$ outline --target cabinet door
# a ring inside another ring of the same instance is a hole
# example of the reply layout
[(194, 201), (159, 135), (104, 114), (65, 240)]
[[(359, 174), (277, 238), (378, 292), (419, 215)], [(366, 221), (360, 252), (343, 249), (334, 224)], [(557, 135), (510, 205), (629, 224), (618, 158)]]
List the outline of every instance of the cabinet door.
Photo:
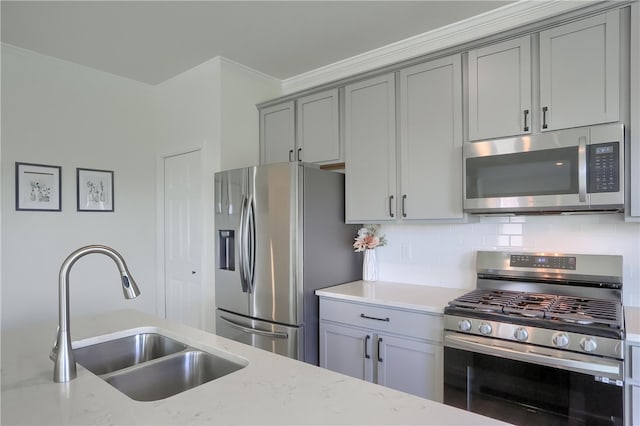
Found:
[(394, 73), (345, 86), (345, 107), (346, 217), (347, 222), (379, 222), (396, 220), (396, 151), (395, 98), (395, 78)]
[(372, 356), (373, 340), (373, 333), (360, 329), (348, 327), (320, 321), (320, 341), (319, 345), (320, 349), (320, 367), (326, 368), (346, 375), (368, 381), (373, 381), (373, 360)]
[(524, 36), (516, 39), (469, 51), (469, 79), (468, 83), (469, 91), (469, 140), (475, 140), (531, 133), (531, 41), (530, 36)]
[(337, 88), (297, 99), (297, 147), (296, 158), (300, 161), (324, 164), (342, 162), (342, 153), (339, 132), (339, 114), (338, 89)]
[(260, 111), (260, 158), (261, 164), (294, 161), (295, 137), (295, 116), (294, 101), (284, 102), (284, 103), (265, 108)]
[(619, 17), (618, 10), (540, 32), (540, 97), (542, 130), (550, 130), (617, 121), (619, 116)]
[(442, 402), (443, 384), (443, 345), (432, 344), (425, 342), (410, 340), (379, 333), (376, 345), (378, 384), (436, 401)]
[(400, 75), (400, 101), (399, 105), (400, 127), (401, 176), (400, 183), (400, 218), (405, 219), (463, 219), (462, 152), (462, 79), (460, 54), (401, 70)]

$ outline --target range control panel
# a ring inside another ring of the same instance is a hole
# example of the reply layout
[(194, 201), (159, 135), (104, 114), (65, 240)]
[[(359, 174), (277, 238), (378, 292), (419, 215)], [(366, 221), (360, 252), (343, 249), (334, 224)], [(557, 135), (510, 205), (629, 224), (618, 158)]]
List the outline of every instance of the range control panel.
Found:
[(520, 255), (510, 255), (510, 266), (515, 267), (544, 268), (555, 269), (576, 270), (576, 257), (568, 256), (529, 255), (518, 254)]

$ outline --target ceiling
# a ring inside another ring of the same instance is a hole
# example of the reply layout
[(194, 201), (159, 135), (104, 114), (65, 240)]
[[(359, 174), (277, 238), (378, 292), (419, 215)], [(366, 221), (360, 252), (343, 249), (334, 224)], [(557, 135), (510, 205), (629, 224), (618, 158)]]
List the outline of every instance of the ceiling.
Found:
[(1, 5), (1, 41), (5, 43), (149, 84), (155, 85), (217, 56), (222, 56), (279, 79), (285, 79), (506, 5), (514, 1), (244, 1), (3, 1)]

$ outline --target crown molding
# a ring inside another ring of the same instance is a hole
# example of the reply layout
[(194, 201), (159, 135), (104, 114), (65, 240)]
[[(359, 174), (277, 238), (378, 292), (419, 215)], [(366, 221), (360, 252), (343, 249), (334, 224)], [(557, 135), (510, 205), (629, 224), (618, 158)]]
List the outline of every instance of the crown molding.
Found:
[(589, 1), (568, 1), (562, 0), (536, 1), (522, 0), (488, 12), (394, 43), (345, 59), (281, 81), (284, 95), (324, 84), (395, 63), (475, 40), (540, 20), (584, 7), (599, 2)]

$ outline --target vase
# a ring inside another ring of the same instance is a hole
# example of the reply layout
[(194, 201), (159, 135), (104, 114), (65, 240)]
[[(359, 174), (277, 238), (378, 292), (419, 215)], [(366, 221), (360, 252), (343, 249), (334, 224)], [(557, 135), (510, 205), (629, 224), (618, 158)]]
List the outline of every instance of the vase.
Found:
[(376, 255), (374, 249), (366, 249), (364, 252), (363, 266), (363, 270), (362, 279), (365, 281), (378, 281), (378, 269)]

